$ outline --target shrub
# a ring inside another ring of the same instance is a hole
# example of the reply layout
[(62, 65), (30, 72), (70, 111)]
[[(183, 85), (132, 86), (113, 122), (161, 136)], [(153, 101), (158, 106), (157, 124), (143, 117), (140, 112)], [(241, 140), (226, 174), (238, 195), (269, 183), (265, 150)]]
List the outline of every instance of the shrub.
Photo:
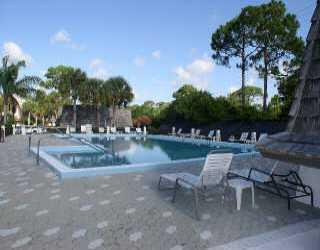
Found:
[(133, 121), (134, 126), (138, 127), (143, 126), (147, 126), (152, 124), (152, 119), (149, 117), (145, 115), (138, 117), (135, 119)]

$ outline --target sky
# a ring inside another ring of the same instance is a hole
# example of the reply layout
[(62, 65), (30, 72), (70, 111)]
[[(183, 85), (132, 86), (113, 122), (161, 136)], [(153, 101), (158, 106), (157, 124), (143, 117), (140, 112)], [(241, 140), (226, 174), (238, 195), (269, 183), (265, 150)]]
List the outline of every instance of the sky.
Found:
[[(160, 101), (171, 101), (173, 92), (185, 83), (192, 84), (199, 88), (207, 90), (214, 96), (226, 95), (240, 87), (241, 73), (233, 64), (231, 68), (216, 65), (211, 58), (212, 51), (210, 45), (212, 33), (220, 26), (237, 15), (244, 6), (261, 4), (268, 1), (248, 0), (141, 0), (52, 0), (48, 1), (38, 0), (0, 0), (0, 51), (1, 55), (8, 54), (14, 59), (23, 59), (28, 63), (21, 75), (37, 75), (43, 77), (48, 67), (63, 64), (82, 68), (90, 77), (107, 78), (120, 75), (126, 78), (132, 87), (135, 95), (134, 103), (140, 104), (147, 100)], [(317, 0), (286, 0), (286, 4), (289, 12), (296, 14), (301, 26), (298, 34), (305, 39), (310, 25), (310, 20)], [(247, 74), (247, 84), (262, 87), (263, 83), (254, 70), (250, 70)], [(274, 83), (271, 79), (268, 89), (269, 97), (277, 93)]]

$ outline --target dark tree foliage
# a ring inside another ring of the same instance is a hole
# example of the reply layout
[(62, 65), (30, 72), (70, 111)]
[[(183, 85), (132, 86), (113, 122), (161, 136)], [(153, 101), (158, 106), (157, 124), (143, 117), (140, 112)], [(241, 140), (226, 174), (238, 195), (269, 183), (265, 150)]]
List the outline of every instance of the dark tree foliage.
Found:
[(213, 53), (212, 57), (218, 64), (226, 66), (230, 66), (230, 60), (234, 58), (238, 58), (239, 62), (235, 65), (241, 69), (241, 74), (242, 91), (241, 102), (243, 107), (245, 104), (245, 95), (244, 91), (246, 79), (246, 72), (250, 66), (249, 61), (255, 50), (252, 45), (253, 41), (252, 40), (254, 28), (251, 21), (250, 17), (246, 11), (242, 11), (239, 16), (236, 17), (230, 21), (225, 24), (220, 26), (212, 35), (211, 46)]
[(2, 59), (2, 64), (0, 68), (0, 93), (2, 93), (3, 109), (4, 116), (3, 120), (5, 125), (7, 122), (7, 116), (9, 103), (15, 101), (14, 95), (25, 97), (29, 94), (35, 91), (35, 87), (42, 82), (40, 78), (36, 76), (25, 76), (21, 79), (18, 79), (19, 71), (26, 66), (25, 61), (11, 62), (9, 56), (4, 56)]
[(74, 68), (69, 66), (60, 65), (56, 67), (50, 67), (47, 72), (46, 76), (48, 80), (44, 85), (45, 87), (55, 89), (63, 96), (67, 98), (71, 98), (73, 103), (73, 126), (76, 127), (77, 123), (77, 113), (76, 106), (77, 100), (79, 100), (81, 88), (82, 84), (86, 81), (87, 77), (85, 72), (78, 68)]
[(297, 34), (299, 23), (295, 15), (287, 13), (285, 4), (281, 1), (272, 0), (268, 3), (257, 6), (250, 6), (244, 9), (253, 22), (251, 23), (254, 27), (254, 37), (253, 35), (254, 47), (258, 50), (251, 58), (252, 62), (256, 67), (264, 81), (263, 111), (267, 111), (268, 85), (268, 77), (277, 75), (280, 73), (279, 64), (282, 61), (291, 59), (301, 52), (301, 47), (303, 47), (303, 40)]
[(236, 104), (237, 103), (240, 103), (240, 101), (242, 97), (242, 93), (246, 94), (245, 95), (246, 103), (248, 106), (253, 105), (256, 100), (257, 102), (257, 99), (262, 97), (263, 96), (263, 92), (261, 88), (260, 87), (252, 86), (246, 86), (243, 92), (243, 89), (239, 89), (235, 91), (230, 94), (230, 98), (234, 100)]
[(103, 84), (103, 80), (98, 79), (94, 78), (89, 78), (84, 82), (83, 82), (80, 88), (79, 95), (80, 102), (83, 104), (92, 105), (96, 107), (96, 127), (100, 127), (100, 114), (101, 98), (102, 100), (101, 93), (101, 89)]

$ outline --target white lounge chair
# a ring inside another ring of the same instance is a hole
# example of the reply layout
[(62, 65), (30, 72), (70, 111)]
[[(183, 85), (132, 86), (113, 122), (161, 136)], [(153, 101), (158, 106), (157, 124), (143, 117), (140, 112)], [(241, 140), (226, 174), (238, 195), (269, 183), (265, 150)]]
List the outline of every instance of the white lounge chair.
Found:
[(195, 133), (195, 128), (191, 128), (190, 133), (189, 134), (185, 134), (181, 133), (181, 136), (184, 137), (190, 137), (190, 138), (194, 137)]
[(86, 130), (86, 134), (92, 134), (92, 124), (86, 124), (85, 126)]
[(251, 138), (249, 143), (255, 144), (257, 141), (257, 139), (256, 132), (252, 132), (251, 134)]
[(171, 132), (172, 133), (168, 133), (169, 135), (174, 136), (176, 135), (176, 129), (173, 125)]
[[(66, 128), (66, 134), (70, 134), (70, 125), (67, 125)], [(23, 128), (25, 126), (22, 126), (22, 130)], [(22, 132), (23, 134), (23, 131)]]
[[(233, 157), (233, 153), (225, 153), (221, 154), (208, 154), (203, 168), (199, 177), (189, 173), (183, 173), (163, 174), (160, 176), (158, 186), (161, 191), (163, 182), (168, 182), (174, 185), (174, 192), (172, 202), (174, 202), (176, 197), (177, 192), (181, 187), (193, 190), (195, 206), (195, 214), (197, 219), (199, 219), (198, 212), (198, 195), (200, 194), (205, 195), (208, 190), (213, 187), (216, 188), (220, 184), (224, 184), (224, 181), (226, 181), (226, 177)], [(222, 185), (224, 193), (224, 185)]]
[(112, 127), (111, 126), (110, 131), (112, 134), (116, 134), (117, 132), (117, 128), (116, 127)]
[(80, 132), (82, 133), (86, 133), (86, 125), (81, 125), (80, 128)]
[(131, 133), (130, 127), (125, 127), (124, 129), (126, 134), (130, 134), (130, 131)]
[(249, 135), (249, 132), (243, 132), (239, 140), (240, 143), (246, 143), (247, 140)]
[(147, 127), (145, 125), (143, 128), (143, 135), (146, 136), (147, 134)]
[(231, 134), (228, 140), (230, 142), (235, 142), (235, 137), (232, 133), (232, 136)]
[(217, 130), (216, 133), (215, 141), (220, 142), (221, 142), (221, 130)]
[(176, 136), (180, 137), (181, 135), (182, 137), (182, 129), (181, 128), (177, 131)]
[(76, 133), (76, 128), (72, 126), (70, 126), (70, 133)]
[(247, 141), (247, 140), (249, 133), (247, 132), (242, 132), (241, 136), (240, 136), (239, 140), (236, 140), (236, 139), (233, 141), (232, 142), (246, 143)]
[(140, 127), (139, 127), (137, 128), (136, 129), (136, 133), (138, 134), (142, 134), (142, 131)]
[(32, 134), (33, 133), (32, 126), (26, 126), (26, 134)]
[(104, 133), (105, 131), (104, 127), (99, 127), (99, 133)]
[(210, 130), (208, 134), (209, 135), (205, 137), (205, 139), (213, 141), (214, 139), (214, 135), (215, 131), (214, 130)]
[(201, 137), (200, 132), (201, 134), (201, 130), (199, 129), (198, 128), (195, 132), (195, 135), (194, 133), (193, 138), (200, 138)]
[(259, 141), (263, 138), (269, 135), (266, 133), (261, 133), (259, 137)]

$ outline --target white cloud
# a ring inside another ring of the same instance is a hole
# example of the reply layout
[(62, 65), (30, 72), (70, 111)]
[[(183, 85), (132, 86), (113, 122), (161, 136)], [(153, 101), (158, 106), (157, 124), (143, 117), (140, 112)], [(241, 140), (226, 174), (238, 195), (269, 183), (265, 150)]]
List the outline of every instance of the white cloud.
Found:
[(161, 57), (161, 51), (160, 50), (156, 50), (152, 52), (152, 56), (154, 59), (158, 59), (158, 61)]
[(13, 42), (5, 42), (3, 45), (3, 53), (4, 55), (8, 55), (9, 57), (10, 62), (14, 62), (24, 60), (28, 66), (32, 62), (32, 58), (29, 54), (25, 53), (19, 45)]
[(95, 78), (103, 79), (106, 80), (109, 76), (110, 75), (108, 71), (104, 68), (99, 68), (93, 72), (92, 76)]
[(94, 58), (96, 59), (91, 60), (89, 64), (90, 68), (95, 69), (104, 65), (104, 61), (103, 60), (99, 58)]
[(65, 30), (61, 30), (57, 32), (51, 37), (51, 40), (50, 38), (51, 43), (67, 43), (71, 42), (71, 38), (69, 33)]
[(229, 89), (229, 94), (234, 92), (238, 90), (240, 87), (238, 86), (231, 86)]
[(213, 71), (214, 67), (214, 65), (210, 59), (211, 58), (204, 57), (202, 58), (194, 60), (191, 64), (190, 64), (184, 67), (182, 66), (178, 66), (174, 71), (177, 77), (177, 82), (175, 83), (182, 84), (192, 84), (199, 88), (204, 89), (208, 88), (209, 82), (209, 76), (212, 71)]
[(102, 79), (107, 79), (110, 75), (109, 71), (106, 69), (105, 62), (103, 59), (99, 58), (94, 58), (89, 62), (89, 66), (92, 71), (92, 77)]
[(141, 67), (143, 67), (145, 64), (145, 59), (143, 57), (139, 56), (138, 56), (134, 58), (133, 62), (136, 66)]
[(50, 38), (50, 42), (53, 44), (65, 44), (69, 47), (74, 50), (84, 50), (85, 48), (85, 46), (81, 44), (79, 44), (73, 41), (69, 32), (63, 29), (62, 29), (58, 31)]

